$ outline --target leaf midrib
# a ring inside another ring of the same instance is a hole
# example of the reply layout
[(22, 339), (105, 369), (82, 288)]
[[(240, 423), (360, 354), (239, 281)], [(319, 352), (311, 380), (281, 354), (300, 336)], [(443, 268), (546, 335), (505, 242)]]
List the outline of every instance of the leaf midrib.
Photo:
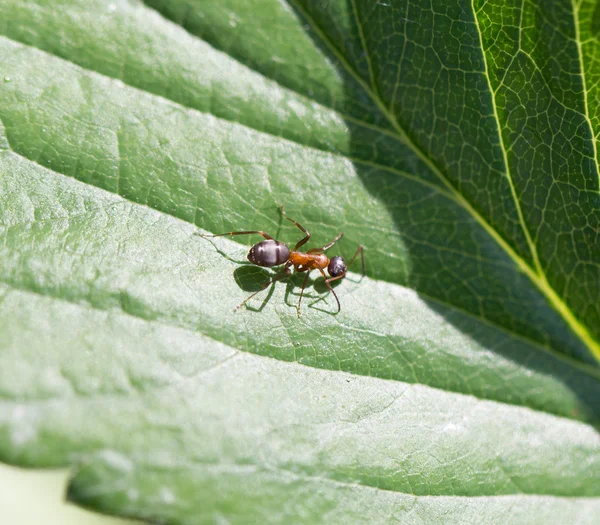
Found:
[(583, 59), (582, 44), (583, 44), (580, 33), (580, 24), (579, 15), (581, 7), (581, 0), (578, 5), (575, 4), (575, 0), (571, 0), (571, 3), (573, 11), (575, 34), (575, 40), (578, 56), (578, 61), (581, 72), (583, 88), (584, 104), (585, 110), (584, 117), (591, 131), (593, 152), (596, 163), (599, 182), (600, 187), (600, 158), (598, 157), (597, 138), (590, 117), (587, 83)]
[[(395, 116), (387, 107), (375, 91), (369, 86), (349, 63), (316, 22), (297, 0), (285, 0), (291, 3), (303, 15), (314, 30), (344, 68), (364, 90), (377, 106), (396, 131), (401, 140), (408, 145), (448, 189), (456, 202), (460, 204), (508, 255), (544, 296), (550, 305), (565, 321), (571, 329), (586, 346), (598, 361), (600, 361), (600, 342), (595, 339), (585, 324), (578, 319), (566, 303), (552, 287), (539, 263), (536, 250), (524, 221), (521, 209), (508, 170), (506, 152), (502, 142), (502, 147), (505, 163), (505, 168), (511, 189), (512, 196), (518, 211), (519, 221), (526, 237), (536, 268), (532, 268), (510, 245), (502, 236), (473, 206), (458, 190), (435, 163), (411, 138), (400, 125)], [(494, 114), (498, 130), (500, 130), (500, 124), (494, 101)], [(486, 62), (485, 76), (491, 88)], [(362, 41), (364, 54), (368, 55), (368, 51)], [(473, 4), (471, 4), (476, 21), (476, 16)], [(356, 23), (360, 28), (360, 21), (356, 18)], [(482, 52), (485, 62), (485, 54), (482, 46)], [(478, 35), (481, 36), (477, 22)]]

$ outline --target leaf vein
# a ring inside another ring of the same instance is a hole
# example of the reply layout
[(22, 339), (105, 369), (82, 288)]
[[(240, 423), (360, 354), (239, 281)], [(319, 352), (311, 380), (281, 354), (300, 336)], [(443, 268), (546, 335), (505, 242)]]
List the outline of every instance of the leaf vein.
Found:
[(589, 127), (592, 140), (593, 153), (598, 177), (598, 184), (600, 189), (600, 161), (597, 143), (597, 138), (590, 116), (588, 94), (587, 81), (583, 59), (582, 44), (579, 26), (580, 26), (579, 13), (581, 5), (577, 6), (574, 0), (571, 0), (573, 11), (573, 15), (575, 34), (575, 42), (577, 50), (579, 65), (581, 69), (581, 74), (583, 91), (584, 105), (585, 109), (584, 116), (586, 122)]
[[(456, 200), (467, 210), (484, 229), (515, 262), (522, 272), (526, 274), (531, 281), (543, 295), (551, 306), (563, 317), (572, 330), (583, 342), (599, 362), (600, 360), (600, 342), (596, 341), (589, 330), (575, 315), (551, 286), (543, 273), (539, 273), (527, 263), (491, 224), (479, 213), (471, 202), (464, 197), (427, 154), (424, 150), (413, 141), (399, 123), (394, 114), (390, 112), (383, 102), (349, 63), (306, 10), (295, 0), (287, 0), (294, 4), (303, 15), (340, 63), (372, 99), (386, 117), (402, 139), (409, 145), (421, 160), (426, 163), (444, 185), (456, 196)], [(476, 8), (471, 4), (474, 13)]]

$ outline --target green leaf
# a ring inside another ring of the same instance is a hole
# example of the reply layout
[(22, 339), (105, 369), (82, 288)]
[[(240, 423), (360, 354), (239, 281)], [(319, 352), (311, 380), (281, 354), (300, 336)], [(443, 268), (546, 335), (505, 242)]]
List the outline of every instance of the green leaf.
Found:
[[(28, 2), (8, 0), (0, 4), (0, 442), (0, 460), (33, 467), (73, 466), (68, 498), (102, 512), (174, 523), (230, 522), (515, 523), (595, 523), (600, 515), (600, 370), (600, 263), (598, 6), (593, 2), (420, 2), (228, 0), (120, 1), (69, 0)], [(342, 312), (319, 279), (309, 282), (300, 318), (295, 314), (302, 277), (279, 283), (236, 313), (232, 310), (273, 275), (245, 262), (246, 246), (225, 238), (205, 239), (195, 233), (261, 229), (291, 244), (301, 233), (278, 214), (278, 204), (313, 233), (310, 247), (323, 245), (344, 230), (338, 252), (349, 258), (360, 243), (365, 247), (367, 277), (352, 274), (336, 288)]]

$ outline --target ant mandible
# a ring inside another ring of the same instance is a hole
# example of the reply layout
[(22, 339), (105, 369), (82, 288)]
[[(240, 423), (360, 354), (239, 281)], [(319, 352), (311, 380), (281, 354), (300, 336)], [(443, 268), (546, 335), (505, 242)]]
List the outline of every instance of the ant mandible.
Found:
[[(233, 310), (236, 311), (245, 304), (253, 297), (277, 281), (291, 274), (291, 267), (298, 273), (306, 272), (297, 306), (297, 313), (300, 317), (300, 307), (303, 293), (307, 283), (309, 274), (313, 270), (318, 270), (324, 278), (326, 286), (336, 299), (338, 309), (337, 314), (341, 309), (339, 299), (330, 283), (345, 278), (348, 268), (355, 260), (360, 252), (361, 257), (363, 277), (365, 273), (365, 267), (363, 247), (359, 246), (347, 267), (342, 256), (335, 256), (330, 259), (324, 252), (333, 246), (344, 236), (342, 232), (323, 247), (310, 249), (306, 253), (298, 250), (309, 241), (311, 235), (301, 224), (287, 216), (283, 206), (279, 207), (284, 218), (294, 223), (305, 235), (295, 246), (291, 251), (288, 246), (270, 236), (263, 231), (248, 231), (230, 232), (214, 235), (198, 234), (203, 237), (213, 237), (243, 235), (257, 234), (267, 239), (252, 246), (247, 257), (252, 264), (263, 267), (271, 267), (285, 264), (282, 273), (274, 277), (259, 290), (248, 297)], [(325, 267), (329, 273), (330, 277), (325, 274)]]

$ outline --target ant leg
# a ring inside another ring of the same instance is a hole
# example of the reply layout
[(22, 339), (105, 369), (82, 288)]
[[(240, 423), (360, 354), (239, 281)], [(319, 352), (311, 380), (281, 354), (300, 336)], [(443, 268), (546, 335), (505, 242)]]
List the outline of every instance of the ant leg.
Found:
[(297, 314), (299, 318), (301, 316), (301, 312), (300, 307), (303, 294), (309, 275), (310, 271), (307, 271), (305, 277), (303, 281), (302, 287), (297, 307)]
[(220, 234), (205, 234), (195, 233), (195, 234), (205, 238), (210, 238), (224, 236), (247, 235), (252, 234), (256, 234), (260, 235), (264, 238), (269, 240), (273, 240), (273, 237), (269, 236), (269, 235), (262, 231), (242, 231), (238, 232), (228, 232)]
[(328, 279), (326, 274), (325, 273), (322, 268), (318, 267), (317, 269), (319, 270), (325, 279), (325, 283), (328, 288), (335, 298), (337, 303), (338, 309), (336, 313), (338, 313), (341, 311), (341, 307), (339, 299), (337, 295), (334, 290), (330, 284), (330, 281), (339, 279), (345, 276), (345, 273), (340, 276), (330, 279)]
[(315, 248), (310, 250), (309, 249), (307, 253), (321, 253), (327, 250), (333, 246), (335, 244), (343, 237), (344, 233), (342, 232), (329, 243), (324, 246), (320, 248)]
[(290, 218), (286, 213), (283, 206), (280, 206), (280, 210), (284, 218), (295, 224), (306, 236), (298, 242), (295, 246), (294, 251), (296, 251), (302, 246), (310, 239), (311, 235), (305, 228), (296, 221)]
[(346, 272), (344, 272), (344, 273), (340, 275), (335, 277), (331, 277), (326, 279), (326, 282), (329, 283), (336, 281), (345, 277), (346, 277)]
[(234, 313), (238, 310), (248, 302), (252, 298), (279, 280), (290, 275), (291, 271), (289, 265), (288, 267), (287, 263), (282, 273), (274, 277), (268, 282), (260, 288), (260, 289), (249, 296), (241, 303), (234, 309)]
[(350, 261), (347, 266), (350, 267), (356, 258), (360, 251), (362, 266), (362, 276), (364, 277), (366, 272), (365, 271), (364, 251), (362, 245), (360, 245), (355, 253), (353, 257)]

